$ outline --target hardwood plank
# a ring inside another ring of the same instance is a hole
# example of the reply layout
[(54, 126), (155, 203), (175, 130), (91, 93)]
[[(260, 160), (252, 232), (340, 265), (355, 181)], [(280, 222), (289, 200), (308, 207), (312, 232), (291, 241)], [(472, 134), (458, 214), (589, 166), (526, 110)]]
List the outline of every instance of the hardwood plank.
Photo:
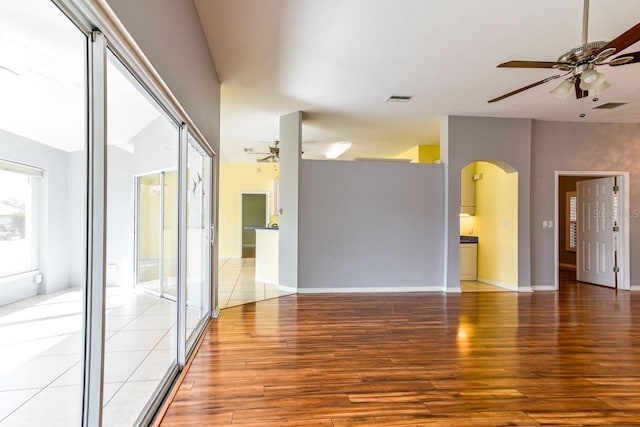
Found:
[(223, 310), (219, 319), (212, 322), (189, 369), (161, 424), (169, 426), (216, 425), (281, 426), (333, 426), (572, 425), (599, 424), (640, 425), (640, 363), (640, 323), (635, 313), (640, 313), (640, 295), (567, 281), (559, 291), (528, 294), (504, 293), (445, 294), (431, 293), (395, 294), (333, 294), (293, 295)]

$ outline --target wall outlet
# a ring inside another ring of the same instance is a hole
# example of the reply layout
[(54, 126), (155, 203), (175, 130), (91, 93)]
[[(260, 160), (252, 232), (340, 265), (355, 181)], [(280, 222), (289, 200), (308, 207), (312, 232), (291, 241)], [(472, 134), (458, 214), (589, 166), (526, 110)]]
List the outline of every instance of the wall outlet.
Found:
[(550, 220), (548, 222), (548, 228), (553, 228), (553, 222), (554, 221)]
[(543, 220), (542, 223), (542, 228), (548, 228), (548, 222), (547, 220)]

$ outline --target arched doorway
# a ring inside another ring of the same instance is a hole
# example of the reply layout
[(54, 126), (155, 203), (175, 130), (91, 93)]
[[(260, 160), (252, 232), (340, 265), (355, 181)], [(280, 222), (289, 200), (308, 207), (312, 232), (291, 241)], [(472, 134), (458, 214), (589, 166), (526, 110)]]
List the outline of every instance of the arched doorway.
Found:
[(511, 166), (503, 162), (488, 160), (477, 160), (466, 165), (461, 171), (460, 244), (460, 287), (463, 292), (518, 291), (518, 172)]

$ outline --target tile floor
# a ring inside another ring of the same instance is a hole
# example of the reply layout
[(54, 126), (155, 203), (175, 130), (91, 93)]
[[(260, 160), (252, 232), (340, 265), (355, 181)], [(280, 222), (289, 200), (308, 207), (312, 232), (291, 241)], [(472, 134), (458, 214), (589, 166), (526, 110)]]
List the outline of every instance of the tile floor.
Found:
[[(82, 392), (82, 365), (81, 361), (82, 337), (82, 290), (72, 289), (45, 295), (36, 296), (0, 308), (0, 427), (42, 425), (45, 419), (47, 426), (71, 426), (80, 424)], [(104, 393), (103, 426), (123, 426), (132, 425), (175, 359), (176, 349), (176, 304), (172, 301), (138, 291), (108, 287), (107, 293)], [(195, 325), (187, 325), (188, 335)], [(191, 315), (191, 324), (199, 317)]]
[(260, 283), (255, 282), (255, 258), (245, 258), (243, 259), (220, 259), (218, 266), (219, 271), (218, 278), (219, 287), (218, 292), (219, 305), (221, 309), (272, 298), (290, 294), (291, 292), (279, 290), (277, 286)]

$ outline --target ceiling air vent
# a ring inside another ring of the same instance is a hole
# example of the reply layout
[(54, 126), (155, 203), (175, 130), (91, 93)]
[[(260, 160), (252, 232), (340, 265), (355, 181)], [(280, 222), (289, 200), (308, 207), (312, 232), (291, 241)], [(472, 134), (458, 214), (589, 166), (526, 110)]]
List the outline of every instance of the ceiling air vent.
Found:
[(610, 102), (597, 106), (598, 107), (594, 107), (594, 109), (612, 109), (620, 107), (627, 104), (628, 103), (622, 102)]
[(254, 149), (253, 148), (245, 147), (244, 150), (245, 153), (253, 153), (254, 151)]
[(412, 97), (407, 95), (403, 95), (391, 94), (386, 100), (386, 102), (408, 102), (410, 101)]

